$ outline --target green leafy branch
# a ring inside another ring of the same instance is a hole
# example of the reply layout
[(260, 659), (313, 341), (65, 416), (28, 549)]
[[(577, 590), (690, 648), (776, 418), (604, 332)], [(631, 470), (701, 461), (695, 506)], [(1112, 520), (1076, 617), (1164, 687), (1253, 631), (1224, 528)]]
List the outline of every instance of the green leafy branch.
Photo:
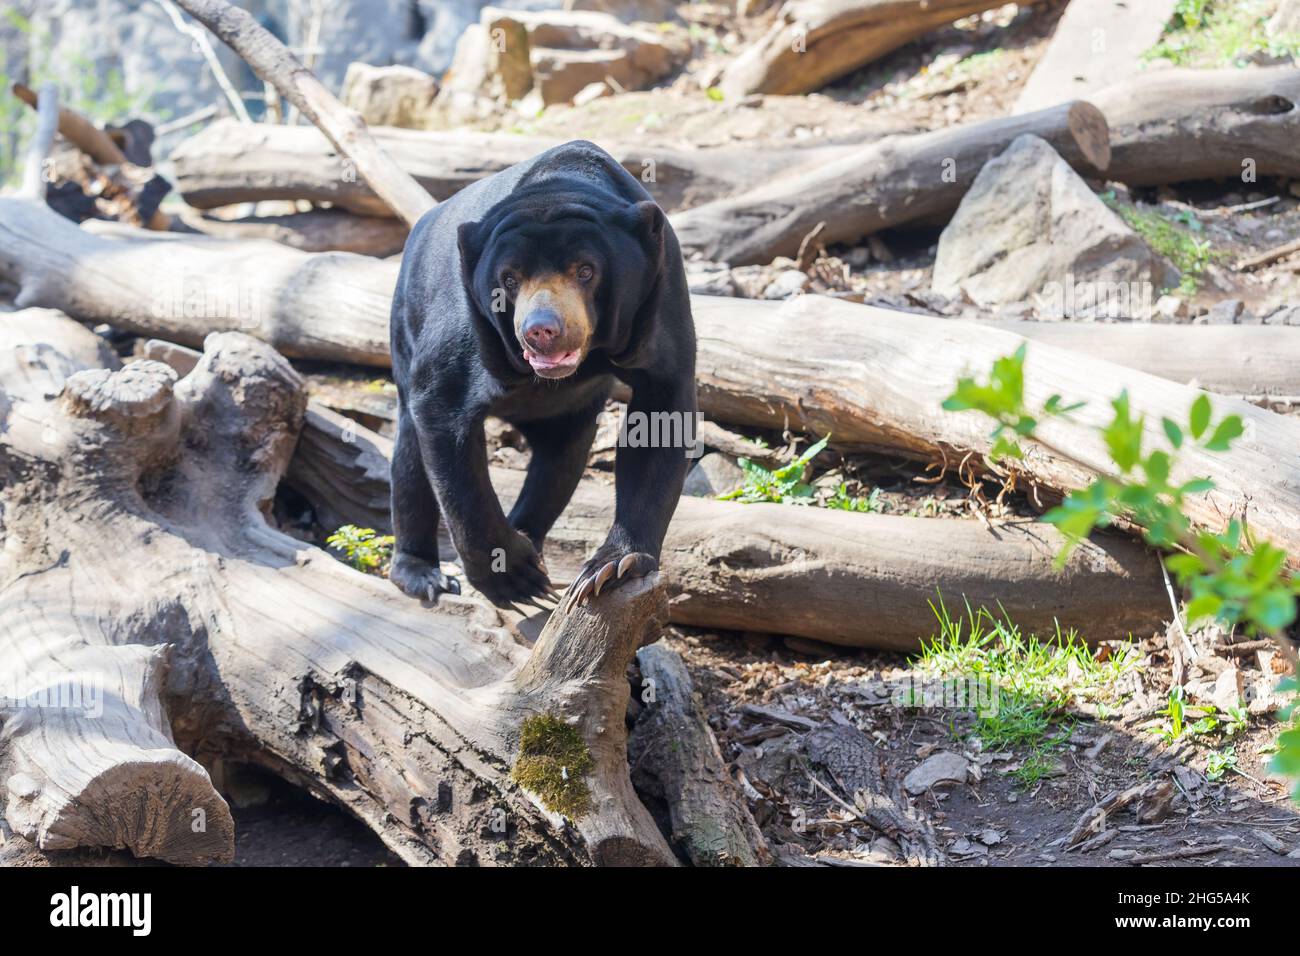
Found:
[[(1299, 666), (1295, 652), (1281, 635), (1296, 619), (1300, 580), (1289, 573), (1286, 552), (1269, 542), (1252, 540), (1241, 521), (1234, 519), (1219, 534), (1196, 528), (1187, 513), (1188, 498), (1214, 489), (1214, 481), (1204, 477), (1182, 482), (1173, 481), (1180, 455), (1193, 448), (1209, 452), (1227, 452), (1246, 429), (1240, 416), (1229, 414), (1216, 421), (1210, 398), (1202, 393), (1193, 401), (1185, 421), (1160, 419), (1161, 448), (1148, 445), (1147, 416), (1135, 413), (1126, 390), (1111, 401), (1111, 421), (1098, 429), (1116, 473), (1097, 477), (1085, 488), (1071, 492), (1042, 518), (1057, 527), (1067, 539), (1058, 562), (1096, 529), (1122, 519), (1141, 528), (1147, 543), (1170, 554), (1165, 564), (1190, 595), (1186, 616), (1192, 622), (1215, 617), (1225, 625), (1273, 636), (1292, 665)], [(994, 420), (989, 459), (1004, 464), (1024, 457), (1023, 441), (1034, 438), (1040, 421), (1076, 411), (1082, 404), (1066, 405), (1058, 394), (1051, 396), (1040, 411), (1029, 409), (1024, 394), (1025, 345), (1011, 355), (996, 359), (986, 381), (963, 376), (942, 406), (949, 411), (975, 410)], [(1300, 778), (1300, 728), (1283, 733), (1273, 765), (1286, 774)], [(1297, 682), (1289, 678), (1280, 689), (1295, 690)], [(1289, 720), (1293, 711), (1288, 707), (1282, 719)]]

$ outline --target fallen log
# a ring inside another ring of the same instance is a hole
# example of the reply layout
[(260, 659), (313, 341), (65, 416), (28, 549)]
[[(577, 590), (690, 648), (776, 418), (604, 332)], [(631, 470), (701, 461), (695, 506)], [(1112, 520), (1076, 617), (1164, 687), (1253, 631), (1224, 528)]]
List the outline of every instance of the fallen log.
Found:
[(691, 678), (678, 653), (660, 643), (643, 648), (637, 654), (642, 690), (642, 707), (628, 739), (629, 756), (638, 790), (664, 802), (674, 843), (681, 847), (695, 866), (759, 866), (772, 864), (772, 856), (743, 796), (728, 774), (719, 746), (696, 697)]
[[(960, 373), (988, 370), (995, 357), (1011, 353), (1025, 340), (1021, 336), (979, 324), (905, 314), (808, 295), (781, 303), (694, 295), (698, 348), (697, 370), (700, 407), (706, 416), (725, 422), (833, 435), (838, 445), (888, 451), (956, 464), (967, 451), (985, 452), (990, 446), (986, 424), (977, 417), (937, 411)], [(308, 254), (262, 242), (111, 239), (93, 236), (29, 201), (0, 198), (0, 275), (19, 284), (18, 305), (59, 308), (80, 319), (107, 322), (136, 333), (197, 345), (208, 331), (241, 328), (290, 355), (386, 365), (387, 315), (397, 264), (341, 254)], [(1093, 428), (1105, 415), (1105, 402), (1127, 386), (1135, 407), (1149, 414), (1149, 422), (1185, 415), (1197, 390), (1039, 342), (1034, 346), (1027, 387), (1031, 401), (1043, 402), (1053, 393), (1093, 402), (1086, 413), (1044, 427), (1044, 445), (1023, 464), (1028, 476), (1049, 490), (1081, 487), (1108, 467), (1108, 457)], [(1241, 401), (1219, 398), (1215, 404), (1240, 414), (1251, 431), (1230, 454), (1185, 453), (1186, 475), (1214, 477), (1220, 488), (1189, 504), (1192, 519), (1214, 528), (1248, 509), (1252, 527), (1300, 557), (1300, 482), (1291, 466), (1291, 448), (1300, 447), (1300, 424)], [(202, 303), (244, 298), (258, 308), (186, 311), (182, 295), (171, 308), (160, 307), (159, 274)], [(790, 335), (797, 335), (802, 348), (792, 355)]]
[(180, 862), (230, 858), (229, 815), (201, 766), (183, 753), (261, 764), (351, 811), (407, 862), (492, 865), (529, 863), (674, 864), (673, 854), (631, 788), (625, 752), (626, 669), (639, 645), (655, 637), (664, 602), (657, 576), (599, 597), (588, 607), (552, 617), (530, 653), (493, 608), (474, 597), (446, 597), (435, 607), (414, 600), (269, 527), (263, 516), (294, 445), (306, 402), (300, 379), (283, 358), (246, 335), (209, 336), (202, 359), (184, 380), (158, 361), (75, 372), (56, 401), (16, 393), (0, 430), (0, 501), (5, 519), (0, 565), (0, 668), (26, 701), (56, 680), (102, 685), (103, 721), (56, 705), (5, 709), (5, 749), (17, 762), (6, 782), (8, 824), (42, 849), (104, 844)]
[[(392, 212), (315, 127), (239, 123), (223, 119), (180, 144), (171, 155), (177, 188), (191, 206), (205, 209), (237, 203), (279, 199), (302, 199), (334, 205), (365, 216), (391, 216)], [(665, 210), (689, 207), (758, 185), (797, 165), (829, 161), (854, 149), (847, 146), (794, 147), (756, 150), (751, 148), (686, 149), (602, 140), (598, 143), (644, 184)], [(442, 201), (468, 185), (558, 144), (558, 139), (471, 131), (438, 132), (377, 127), (371, 132), (382, 149), (436, 199)]]
[(377, 257), (396, 255), (402, 251), (409, 231), (403, 221), (387, 217), (355, 215), (338, 209), (320, 209), (274, 216), (250, 216), (233, 219), (225, 219), (188, 209), (180, 213), (180, 219), (186, 227), (204, 235), (227, 239), (266, 239), (307, 252), (339, 251)]
[[(1000, 606), (1028, 632), (1052, 633), (1058, 620), (1063, 627), (1076, 626), (1087, 641), (1121, 639), (1157, 628), (1167, 610), (1159, 565), (1146, 549), (1121, 536), (1100, 536), (1058, 569), (1053, 562), (1064, 541), (1052, 527), (1025, 522), (988, 528), (976, 520), (940, 520), (767, 504), (743, 505), (686, 496), (680, 500), (666, 536), (662, 558), (672, 622), (697, 627), (768, 632), (812, 638), (831, 644), (914, 652), (935, 630), (929, 603), (939, 595), (993, 608)], [(388, 531), (390, 441), (327, 409), (312, 406), (285, 479), (317, 508), (317, 519), (328, 529), (348, 523)], [(557, 581), (570, 579), (602, 539), (614, 512), (613, 488), (584, 478), (546, 543), (546, 561)], [(507, 508), (522, 488), (522, 471), (493, 467), (492, 484)], [(455, 553), (445, 532), (439, 546)]]
[(783, 5), (768, 32), (727, 66), (718, 84), (729, 99), (756, 93), (793, 95), (813, 92), (831, 82), (952, 21), (1002, 5), (996, 0), (793, 0)]
[(1152, 70), (1092, 94), (1089, 98), (1105, 116), (1111, 131), (1111, 161), (1106, 178), (1136, 186), (1149, 186), (1204, 179), (1231, 178), (1251, 183), (1258, 176), (1300, 177), (1300, 152), (1294, 146), (1300, 139), (1300, 72), (1289, 66), (1241, 70)]
[(1192, 325), (1173, 324), (997, 321), (988, 325), (1040, 342), (1168, 379), (1230, 396), (1300, 394), (1300, 330), (1284, 326)]
[[(12, 506), (21, 498), (39, 496), (58, 461), (11, 455), (9, 432), (26, 426), (49, 456), (74, 446), (67, 431), (77, 426), (56, 415), (26, 419), (25, 409), (49, 405), (69, 377), (85, 369), (116, 366), (116, 359), (97, 336), (59, 312), (30, 310), (0, 316), (0, 434), (0, 480), (6, 520), (0, 529), (5, 554), (0, 563), (0, 749), (3, 753), (7, 826), (42, 851), (89, 846), (128, 848), (139, 855), (176, 863), (227, 861), (233, 856), (233, 824), (228, 809), (203, 768), (176, 747), (160, 706), (171, 645), (157, 642), (118, 643), (99, 626), (92, 609), (72, 606), (58, 588), (31, 587), (14, 571), (15, 557), (39, 535), (28, 510)], [(44, 541), (45, 552), (30, 555), (34, 583), (47, 573), (67, 579), (71, 555), (61, 537)], [(74, 390), (65, 401), (78, 402), (84, 395)]]
[(1070, 164), (1085, 175), (1095, 175), (1111, 162), (1106, 121), (1099, 110), (1085, 102), (1073, 102), (1022, 116), (1001, 118), (920, 134), (892, 137), (855, 149), (840, 158), (788, 174), (745, 192), (673, 215), (671, 222), (684, 250), (734, 265), (766, 263), (778, 256), (795, 256), (804, 237), (824, 222), (817, 239), (824, 243), (852, 241), (879, 230), (921, 219), (945, 219), (953, 213), (985, 163), (1021, 135), (1032, 134), (1048, 141)]

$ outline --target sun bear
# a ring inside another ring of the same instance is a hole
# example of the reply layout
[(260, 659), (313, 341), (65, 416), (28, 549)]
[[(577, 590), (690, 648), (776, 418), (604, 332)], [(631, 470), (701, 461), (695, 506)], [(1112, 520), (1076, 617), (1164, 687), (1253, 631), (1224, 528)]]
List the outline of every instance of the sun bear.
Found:
[[(617, 379), (629, 387), (628, 421), (669, 413), (695, 424), (695, 334), (680, 247), (665, 215), (636, 178), (595, 145), (576, 140), (473, 184), (427, 213), (414, 227), (406, 246), (391, 313), (391, 350), (400, 408), (392, 467), (392, 513), (395, 543), (389, 578), (406, 594), (434, 601), (441, 592), (459, 593), (459, 582), (438, 570), (438, 513), (444, 515), (469, 582), (497, 605), (528, 600), (552, 591), (542, 554), (544, 538), (569, 501), (585, 466), (600, 413)], [(616, 455), (616, 511), (608, 536), (582, 568), (568, 593), (576, 603), (657, 568), (666, 529), (681, 491), (691, 450), (678, 443), (621, 442)], [(514, 424), (532, 451), (522, 491), (507, 517), (490, 483), (484, 427), (489, 413)]]

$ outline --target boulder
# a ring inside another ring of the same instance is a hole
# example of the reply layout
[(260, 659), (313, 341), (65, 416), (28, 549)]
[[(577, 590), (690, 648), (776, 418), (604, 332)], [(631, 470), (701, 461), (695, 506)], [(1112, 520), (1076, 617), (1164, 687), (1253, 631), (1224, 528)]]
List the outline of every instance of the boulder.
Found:
[(358, 111), (369, 125), (421, 129), (428, 125), (434, 100), (439, 91), (439, 84), (433, 76), (410, 67), (402, 66), (378, 67), (355, 61), (348, 68), (341, 95), (342, 102)]
[(698, 497), (712, 497), (729, 492), (741, 486), (744, 480), (744, 473), (733, 457), (718, 452), (712, 452), (703, 456), (689, 472), (683, 488), (683, 495)]
[(1025, 134), (983, 167), (939, 240), (932, 281), (932, 291), (953, 298), (966, 294), (975, 304), (986, 307), (1033, 299), (1042, 312), (1059, 316), (1126, 318), (1149, 311), (1162, 290), (1178, 285), (1180, 275), (1097, 197), (1079, 175), (1043, 139)]

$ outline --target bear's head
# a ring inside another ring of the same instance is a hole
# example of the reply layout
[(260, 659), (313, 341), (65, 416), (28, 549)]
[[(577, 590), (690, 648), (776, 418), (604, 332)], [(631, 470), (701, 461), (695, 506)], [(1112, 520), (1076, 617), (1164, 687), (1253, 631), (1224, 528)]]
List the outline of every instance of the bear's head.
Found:
[(459, 245), (463, 280), (472, 300), (505, 346), (512, 368), (552, 380), (572, 375), (592, 351), (602, 350), (613, 362), (633, 353), (653, 318), (653, 311), (663, 263), (665, 216), (655, 202), (621, 202), (614, 208), (589, 196), (574, 194), (527, 195), (517, 193), (483, 219), (459, 226)]

